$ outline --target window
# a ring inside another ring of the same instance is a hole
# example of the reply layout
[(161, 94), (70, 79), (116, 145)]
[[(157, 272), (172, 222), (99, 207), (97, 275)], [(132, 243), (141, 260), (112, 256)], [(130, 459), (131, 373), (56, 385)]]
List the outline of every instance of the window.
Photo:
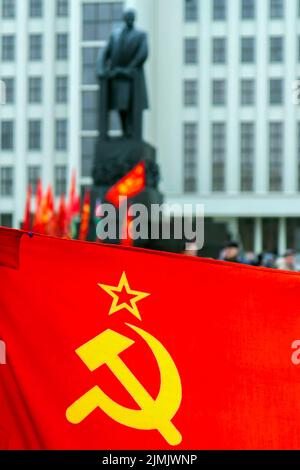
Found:
[(216, 20), (224, 20), (226, 19), (227, 7), (226, 0), (213, 0), (213, 19)]
[(300, 62), (300, 35), (298, 38), (298, 62)]
[(269, 187), (270, 191), (282, 191), (283, 173), (283, 157), (284, 137), (283, 130), (284, 132), (284, 127), (282, 122), (271, 122), (269, 125), (269, 154), (270, 158), (269, 163)]
[(273, 19), (282, 19), (284, 16), (284, 3), (283, 5), (284, 0), (270, 0), (270, 17)]
[(92, 169), (95, 155), (95, 149), (97, 141), (97, 137), (83, 137), (82, 140), (82, 166), (81, 171), (82, 177), (90, 177), (92, 173)]
[(32, 193), (35, 194), (37, 190), (38, 183), (41, 178), (41, 170), (40, 166), (29, 166), (27, 171), (28, 177), (28, 186), (31, 186), (32, 190)]
[(30, 35), (29, 44), (29, 59), (32, 61), (37, 61), (42, 60), (42, 45), (43, 39), (41, 34), (32, 34)]
[(13, 35), (3, 35), (2, 38), (2, 61), (14, 61), (15, 59), (15, 36)]
[(43, 1), (41, 0), (30, 0), (30, 4), (29, 13), (31, 18), (39, 18), (43, 16)]
[(28, 87), (29, 87), (28, 94), (28, 99), (29, 103), (41, 103), (42, 101), (42, 78), (40, 77), (30, 77)]
[(68, 57), (68, 34), (63, 33), (59, 33), (56, 37), (56, 59), (59, 60), (66, 60)]
[(216, 192), (221, 192), (225, 190), (225, 168), (226, 146), (226, 123), (213, 123), (212, 126), (212, 190)]
[(29, 137), (28, 146), (29, 150), (41, 150), (41, 121), (39, 120), (30, 120), (29, 123), (28, 128), (29, 126), (28, 132), (29, 130), (28, 139)]
[(2, 17), (5, 18), (15, 18), (15, 0), (2, 0)]
[(2, 167), (1, 170), (1, 186), (0, 184), (1, 195), (6, 197), (13, 196), (13, 168), (11, 167)]
[(281, 79), (271, 79), (270, 82), (270, 104), (273, 105), (279, 105), (283, 103), (283, 80)]
[(226, 61), (227, 43), (226, 38), (221, 37), (219, 38), (213, 38), (213, 63), (218, 64), (224, 64)]
[(226, 105), (226, 81), (222, 79), (216, 79), (218, 80), (213, 80), (212, 87), (212, 104), (215, 106), (222, 106)]
[(68, 77), (64, 76), (59, 76), (57, 77), (56, 78), (56, 103), (67, 103), (68, 101)]
[(188, 123), (184, 123), (184, 192), (188, 193), (192, 193), (197, 191), (197, 168), (198, 146), (198, 132), (197, 123), (190, 122)]
[(185, 48), (184, 46), (185, 52), (185, 64), (197, 64), (198, 62), (198, 42), (197, 38), (185, 38)]
[(244, 63), (254, 63), (255, 61), (255, 38), (251, 37), (242, 37), (241, 40), (241, 62)]
[(241, 125), (241, 129), (240, 136), (241, 140), (240, 144), (241, 158), (241, 191), (245, 191), (249, 192), (254, 190), (254, 169), (255, 147), (255, 127), (254, 123), (250, 122), (242, 122)]
[(5, 90), (6, 104), (13, 104), (15, 101), (15, 79), (13, 78), (4, 77), (2, 79), (5, 84)]
[(10, 213), (4, 213), (0, 214), (0, 225), (4, 227), (12, 228), (13, 226), (13, 215)]
[(97, 83), (97, 79), (96, 72), (95, 68), (98, 55), (98, 52), (100, 55), (103, 51), (103, 48), (99, 53), (99, 48), (97, 47), (86, 47), (82, 48), (82, 80), (83, 84), (88, 84), (88, 85)]
[(14, 121), (10, 120), (6, 120), (1, 122), (1, 149), (4, 150), (13, 150), (14, 146)]
[(196, 80), (185, 80), (184, 83), (184, 105), (188, 107), (189, 106), (197, 106), (198, 104), (198, 81)]
[(198, 1), (200, 0), (184, 0), (185, 12), (185, 21), (189, 22), (190, 21), (197, 21), (198, 19)]
[(98, 101), (97, 96), (98, 96), (96, 91), (84, 91), (82, 94), (82, 130), (98, 130)]
[(255, 4), (255, 0), (241, 0), (241, 15), (242, 19), (254, 19), (255, 17), (255, 9), (256, 5)]
[(55, 146), (56, 150), (60, 151), (64, 151), (67, 150), (68, 144), (68, 123), (66, 119), (57, 119), (56, 121)]
[(274, 63), (278, 62), (282, 62), (284, 60), (283, 55), (284, 55), (283, 50), (283, 43), (284, 45), (283, 37), (276, 37), (274, 36), (270, 38), (270, 62)]
[(65, 195), (67, 191), (67, 168), (64, 164), (60, 166), (56, 166), (55, 169), (55, 195), (58, 196)]
[(123, 8), (123, 2), (103, 2), (99, 3), (88, 3), (83, 5), (83, 41), (107, 40), (114, 28), (122, 24)]
[(242, 79), (241, 82), (241, 105), (244, 106), (251, 106), (255, 104), (255, 83), (254, 79)]
[(68, 16), (69, 8), (69, 0), (56, 0), (56, 15), (59, 17), (66, 17)]

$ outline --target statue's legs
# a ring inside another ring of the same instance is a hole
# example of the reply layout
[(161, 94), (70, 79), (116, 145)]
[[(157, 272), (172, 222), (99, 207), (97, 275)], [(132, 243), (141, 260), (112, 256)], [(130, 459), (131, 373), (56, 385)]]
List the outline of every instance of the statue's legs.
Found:
[(132, 138), (133, 136), (133, 113), (132, 109), (128, 109), (130, 110), (123, 110), (119, 112), (122, 125), (123, 133), (125, 137)]

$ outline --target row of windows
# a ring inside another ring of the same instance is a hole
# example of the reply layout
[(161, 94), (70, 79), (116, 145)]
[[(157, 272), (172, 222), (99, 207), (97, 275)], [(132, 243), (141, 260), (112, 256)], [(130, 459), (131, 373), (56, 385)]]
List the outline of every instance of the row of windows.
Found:
[[(0, 167), (0, 195), (6, 197), (12, 197), (14, 194), (14, 168), (10, 166)], [(54, 169), (55, 174), (54, 177), (54, 183), (55, 195), (59, 196), (66, 193), (67, 189), (67, 169), (66, 165), (57, 165)], [(31, 186), (34, 194), (36, 191), (38, 182), (41, 178), (41, 167), (37, 165), (27, 167), (27, 184)]]
[[(256, 83), (254, 79), (242, 79), (240, 83), (240, 100), (241, 106), (251, 106), (255, 105)], [(212, 86), (211, 88), (212, 92), (211, 101), (213, 106), (227, 106), (227, 81), (223, 79), (216, 79), (212, 81)], [(284, 80), (282, 79), (273, 78), (269, 80), (269, 105), (280, 105), (284, 104)], [(184, 101), (184, 106), (188, 107), (199, 106), (198, 80), (184, 80), (184, 93), (183, 97)]]
[[(43, 99), (43, 78), (36, 76), (34, 77), (28, 77), (28, 102), (32, 104), (42, 103)], [(55, 80), (55, 100), (57, 104), (66, 103), (68, 102), (68, 76), (57, 76)], [(2, 77), (2, 79), (5, 84), (6, 104), (11, 104), (15, 103), (15, 78), (11, 77)]]
[[(259, 0), (240, 0), (240, 13), (241, 19), (250, 20), (256, 18), (257, 12), (257, 8), (259, 4)], [(211, 4), (212, 8), (212, 19), (216, 21), (223, 21), (227, 19), (228, 9), (228, 0), (212, 0)], [(184, 17), (187, 22), (199, 20), (200, 0), (184, 0)], [(274, 0), (269, 0), (269, 15), (271, 19), (283, 19), (285, 10), (285, 0)], [(298, 1), (298, 15), (300, 18), (300, 1)], [(291, 0), (286, 0), (290, 2)]]
[[(14, 120), (2, 120), (0, 124), (0, 148), (6, 151), (10, 151), (14, 150), (15, 142), (15, 137)], [(37, 119), (28, 120), (28, 150), (34, 151), (38, 151), (42, 150), (42, 121)], [(57, 119), (55, 122), (55, 149), (58, 151), (66, 151), (68, 148), (68, 121), (65, 119)]]
[[(7, 62), (14, 61), (16, 57), (16, 40), (15, 35), (2, 35), (1, 42), (1, 58), (3, 62)], [(42, 34), (30, 34), (29, 39), (29, 44), (28, 57), (30, 61), (39, 61), (43, 60), (43, 38)], [(64, 33), (56, 33), (56, 60), (68, 60), (68, 51), (69, 47), (68, 40), (68, 34)]]
[[(240, 63), (255, 63), (256, 59), (256, 38), (251, 36), (241, 37), (240, 50)], [(280, 63), (284, 62), (284, 38), (281, 36), (273, 36), (269, 38), (269, 63)], [(227, 39), (223, 37), (212, 38), (212, 63), (217, 64), (225, 64), (227, 61)], [(197, 64), (199, 59), (199, 49), (198, 38), (185, 38), (184, 43), (184, 60), (185, 64)], [(298, 41), (297, 59), (300, 63), (300, 35)]]
[[(28, 0), (29, 8), (29, 16), (32, 18), (39, 18), (43, 17), (44, 11), (44, 0)], [(2, 4), (2, 9), (1, 7), (2, 14), (2, 18), (11, 19), (16, 18), (16, 0), (1, 0)], [(56, 17), (67, 17), (69, 13), (69, 0), (56, 0)]]
[[(240, 124), (240, 190), (244, 192), (249, 192), (254, 191), (255, 179), (255, 148), (256, 130), (254, 122), (244, 122)], [(211, 169), (212, 173), (211, 186), (213, 192), (224, 192), (226, 189), (226, 169), (227, 143), (227, 127), (225, 122), (214, 122), (211, 127), (212, 157)], [(283, 191), (283, 172), (284, 150), (284, 122), (269, 122), (269, 190), (273, 192)], [(197, 192), (197, 172), (199, 147), (198, 138), (198, 124), (194, 122), (186, 122), (184, 126), (184, 188), (185, 192)], [(298, 139), (297, 159), (298, 163), (298, 191), (300, 191), (300, 124), (299, 122), (297, 131)]]

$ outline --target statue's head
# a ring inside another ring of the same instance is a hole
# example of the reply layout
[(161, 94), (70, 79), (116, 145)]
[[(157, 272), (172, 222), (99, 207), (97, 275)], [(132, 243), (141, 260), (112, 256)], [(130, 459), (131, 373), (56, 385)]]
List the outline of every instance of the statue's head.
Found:
[(134, 24), (136, 17), (136, 15), (135, 10), (131, 9), (127, 9), (124, 13), (123, 17), (124, 21), (126, 24), (128, 28), (132, 28)]

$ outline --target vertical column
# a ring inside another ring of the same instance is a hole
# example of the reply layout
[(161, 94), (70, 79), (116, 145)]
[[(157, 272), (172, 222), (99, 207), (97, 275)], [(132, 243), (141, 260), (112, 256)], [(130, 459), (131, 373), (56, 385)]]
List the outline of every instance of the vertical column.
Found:
[(182, 0), (159, 0), (157, 4), (158, 12), (156, 16), (157, 28), (157, 43), (159, 46), (155, 52), (157, 65), (156, 74), (157, 83), (156, 92), (157, 99), (155, 105), (156, 133), (159, 155), (159, 162), (161, 166), (162, 174), (162, 187), (170, 196), (176, 194), (180, 193), (183, 186), (183, 130), (182, 107), (183, 49), (183, 23)]
[(211, 92), (211, 32), (212, 10), (211, 6), (212, 2), (206, 1), (200, 2), (200, 52), (199, 83), (199, 158), (199, 172), (198, 177), (200, 193), (203, 194), (210, 192), (211, 188), (211, 147), (210, 143), (211, 133), (211, 107), (210, 102)]
[(239, 22), (240, 0), (230, 0), (228, 4), (228, 65), (227, 98), (228, 102), (227, 107), (228, 111), (227, 124), (227, 141), (226, 146), (227, 150), (226, 159), (226, 171), (225, 188), (228, 193), (237, 193), (239, 190), (240, 173), (239, 156), (239, 122), (238, 118), (239, 114), (239, 44)]
[(285, 62), (285, 72), (283, 76), (285, 85), (284, 90), (285, 109), (284, 110), (285, 129), (284, 136), (284, 172), (283, 176), (284, 184), (284, 192), (289, 193), (297, 192), (297, 155), (296, 128), (296, 113), (297, 107), (292, 101), (292, 82), (297, 79), (297, 73), (296, 64), (298, 39), (297, 32), (297, 24), (298, 18), (296, 6), (297, 2), (287, 1), (285, 4), (285, 32), (284, 36), (285, 44), (284, 52)]
[(254, 240), (254, 250), (257, 255), (263, 251), (263, 236), (262, 223), (262, 219), (260, 218), (256, 218), (254, 221), (255, 225)]
[(239, 231), (238, 222), (238, 218), (230, 218), (228, 221), (228, 229), (232, 239), (239, 241)]
[(44, 92), (44, 108), (42, 127), (42, 153), (41, 157), (42, 163), (42, 172), (43, 182), (45, 186), (53, 183), (53, 171), (55, 159), (55, 146), (54, 123), (55, 115), (54, 113), (55, 107), (54, 91), (55, 75), (55, 2), (52, 0), (46, 0), (44, 3), (44, 25), (45, 23), (43, 38), (43, 52), (44, 72), (43, 76)]
[(80, 23), (81, 19), (80, 10), (81, 4), (80, 0), (71, 0), (69, 3), (70, 12), (69, 25), (70, 23), (69, 32), (69, 113), (68, 117), (69, 127), (69, 144), (68, 148), (69, 180), (69, 185), (71, 180), (71, 173), (74, 168), (78, 176), (78, 180), (81, 173), (81, 142), (80, 138), (81, 124), (81, 111), (80, 107), (81, 103), (80, 87), (81, 73), (80, 68), (81, 52), (81, 34), (82, 28)]
[(279, 255), (281, 255), (286, 251), (287, 247), (286, 227), (286, 219), (282, 217), (282, 218), (279, 219), (279, 226), (278, 245), (278, 251)]
[(256, 74), (256, 147), (255, 170), (255, 188), (257, 193), (266, 193), (268, 190), (268, 166), (269, 162), (268, 151), (268, 116), (267, 112), (268, 82), (268, 78), (266, 73), (268, 60), (267, 48), (268, 42), (268, 33), (267, 26), (268, 10), (269, 0), (260, 0), (257, 3), (257, 24), (256, 47), (257, 67)]
[(27, 28), (28, 22), (28, 11), (27, 7), (28, 3), (23, 0), (18, 0), (16, 4), (17, 17), (16, 26), (16, 98), (15, 131), (14, 141), (15, 149), (15, 164), (14, 168), (15, 174), (15, 200), (14, 204), (15, 208), (13, 223), (15, 227), (19, 227), (20, 222), (22, 221), (26, 195), (27, 175), (27, 165), (26, 165), (28, 145), (27, 138), (27, 121), (26, 104), (27, 95), (25, 92), (27, 85), (28, 36)]

